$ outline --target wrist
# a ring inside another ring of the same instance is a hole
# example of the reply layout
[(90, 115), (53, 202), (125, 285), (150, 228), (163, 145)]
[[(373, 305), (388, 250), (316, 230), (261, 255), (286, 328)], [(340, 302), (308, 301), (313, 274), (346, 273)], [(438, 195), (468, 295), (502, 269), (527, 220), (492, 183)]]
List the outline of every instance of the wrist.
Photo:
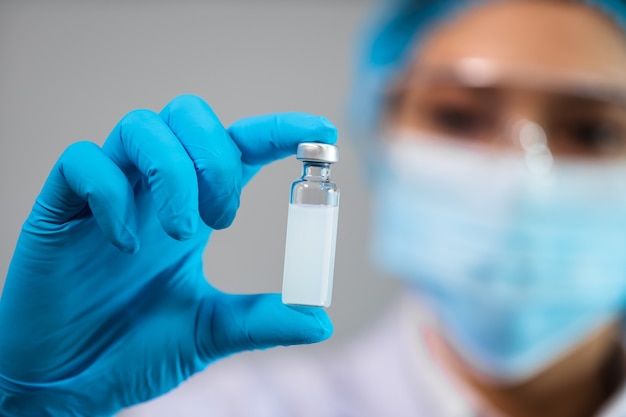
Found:
[(85, 387), (67, 380), (57, 382), (39, 383), (17, 381), (0, 374), (0, 415), (4, 417), (113, 417), (114, 412), (106, 412), (105, 408), (111, 408), (100, 404), (96, 404), (97, 398), (108, 398), (104, 396), (100, 396)]

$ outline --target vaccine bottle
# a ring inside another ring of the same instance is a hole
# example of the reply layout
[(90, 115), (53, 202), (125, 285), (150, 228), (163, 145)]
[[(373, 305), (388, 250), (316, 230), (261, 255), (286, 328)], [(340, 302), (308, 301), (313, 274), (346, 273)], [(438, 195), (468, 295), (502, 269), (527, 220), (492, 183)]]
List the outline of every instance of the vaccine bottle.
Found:
[(302, 177), (292, 184), (287, 227), (282, 296), (283, 303), (289, 304), (327, 307), (331, 304), (339, 202), (339, 191), (335, 183), (330, 180), (331, 165), (338, 162), (338, 149), (332, 145), (317, 143), (302, 143), (298, 146), (296, 158), (304, 163)]

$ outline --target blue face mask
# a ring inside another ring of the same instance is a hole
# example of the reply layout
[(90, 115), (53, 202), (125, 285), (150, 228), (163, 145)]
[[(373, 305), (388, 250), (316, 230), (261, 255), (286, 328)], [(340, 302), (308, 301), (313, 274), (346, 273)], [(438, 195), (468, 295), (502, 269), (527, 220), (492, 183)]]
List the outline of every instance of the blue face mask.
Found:
[(501, 383), (520, 382), (534, 376), (575, 347), (596, 330), (620, 317), (626, 305), (626, 166), (625, 162), (556, 161), (549, 175), (531, 175), (520, 155), (496, 154), (448, 140), (415, 136), (407, 140), (394, 139), (386, 142), (384, 159), (375, 175), (373, 250), (374, 259), (384, 271), (404, 280), (417, 290), (421, 299), (434, 314), (451, 344), (465, 360), (482, 374)]

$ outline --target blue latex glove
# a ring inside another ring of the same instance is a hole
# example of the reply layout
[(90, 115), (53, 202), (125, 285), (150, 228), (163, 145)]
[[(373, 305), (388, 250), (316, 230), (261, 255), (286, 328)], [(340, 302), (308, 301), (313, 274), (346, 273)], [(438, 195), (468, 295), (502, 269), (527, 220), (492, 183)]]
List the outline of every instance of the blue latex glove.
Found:
[(212, 288), (203, 275), (202, 254), (211, 230), (229, 227), (238, 208), (241, 188), (262, 165), (295, 153), (299, 141), (336, 142), (336, 129), (324, 118), (298, 113), (279, 114), (243, 119), (226, 130), (205, 101), (193, 96), (181, 96), (171, 101), (160, 114), (144, 110), (131, 112), (116, 126), (102, 148), (87, 141), (70, 146), (55, 165), (21, 232), (0, 303), (0, 416), (110, 416), (125, 407), (162, 395), (215, 360), (238, 351), (321, 341), (329, 337), (333, 328), (324, 310), (317, 308), (298, 308), (282, 305), (279, 294), (251, 295), (229, 295)]

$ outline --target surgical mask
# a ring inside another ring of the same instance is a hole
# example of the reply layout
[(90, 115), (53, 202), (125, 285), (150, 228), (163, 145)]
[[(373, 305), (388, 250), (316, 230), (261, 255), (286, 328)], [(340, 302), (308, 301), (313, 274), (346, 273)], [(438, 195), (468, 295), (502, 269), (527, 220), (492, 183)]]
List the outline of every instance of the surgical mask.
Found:
[(626, 167), (623, 162), (597, 162), (570, 160), (554, 160), (550, 170), (537, 175), (530, 170), (524, 158), (516, 153), (491, 152), (479, 147), (464, 145), (462, 141), (428, 137), (414, 133), (384, 140), (383, 160), (375, 174), (373, 253), (376, 263), (386, 272), (403, 280), (414, 288), (441, 324), (443, 333), (460, 356), (481, 374), (499, 383), (514, 383), (529, 379), (561, 357), (603, 325), (613, 321), (622, 314), (626, 301)]

